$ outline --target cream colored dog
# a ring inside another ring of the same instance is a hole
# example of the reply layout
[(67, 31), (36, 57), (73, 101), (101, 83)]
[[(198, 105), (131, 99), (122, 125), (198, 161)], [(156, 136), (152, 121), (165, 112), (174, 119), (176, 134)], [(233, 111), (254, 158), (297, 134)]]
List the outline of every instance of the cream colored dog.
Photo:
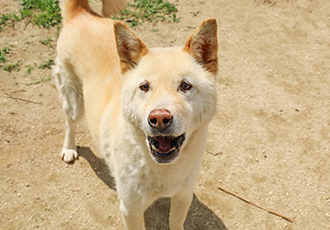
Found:
[[(188, 39), (183, 48), (166, 48), (148, 49), (141, 39), (136, 36), (127, 25), (121, 22), (102, 18), (90, 9), (87, 0), (61, 0), (60, 4), (64, 21), (64, 26), (58, 41), (56, 64), (54, 71), (61, 96), (66, 117), (66, 128), (64, 144), (61, 156), (65, 162), (72, 162), (78, 157), (75, 141), (75, 129), (77, 121), (85, 114), (89, 128), (103, 156), (109, 165), (114, 176), (120, 201), (120, 207), (127, 229), (143, 229), (143, 213), (158, 197), (171, 197), (170, 229), (182, 229), (193, 195), (193, 190), (200, 167), (202, 155), (206, 144), (208, 125), (215, 111), (216, 101), (217, 47), (217, 25), (215, 19), (205, 20)], [(118, 0), (103, 0), (103, 15), (116, 14), (126, 3)]]

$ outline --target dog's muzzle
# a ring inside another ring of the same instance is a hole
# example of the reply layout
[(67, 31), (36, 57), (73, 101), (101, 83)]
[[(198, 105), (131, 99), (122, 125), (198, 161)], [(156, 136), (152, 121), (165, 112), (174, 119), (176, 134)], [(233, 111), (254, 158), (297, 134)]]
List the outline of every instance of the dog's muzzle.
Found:
[(153, 159), (158, 163), (169, 163), (178, 157), (181, 148), (185, 139), (185, 133), (179, 136), (175, 136), (171, 135), (172, 131), (172, 127), (174, 122), (173, 114), (172, 116), (171, 112), (165, 109), (153, 109), (148, 116), (148, 123), (151, 129), (152, 134), (147, 137), (150, 148), (150, 152)]
[(177, 137), (171, 136), (148, 136), (148, 141), (152, 158), (158, 163), (169, 163), (171, 162), (178, 157), (180, 151), (183, 144), (185, 140), (185, 134), (181, 135)]

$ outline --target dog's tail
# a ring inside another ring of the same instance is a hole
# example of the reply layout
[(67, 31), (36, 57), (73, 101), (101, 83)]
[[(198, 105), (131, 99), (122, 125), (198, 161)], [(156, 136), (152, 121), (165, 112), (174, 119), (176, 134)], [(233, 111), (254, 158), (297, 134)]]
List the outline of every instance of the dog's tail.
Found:
[[(60, 2), (61, 14), (64, 20), (65, 21), (69, 19), (75, 15), (78, 12), (82, 10), (86, 10), (87, 11), (94, 15), (98, 15), (90, 8), (88, 0), (60, 0)], [(126, 0), (99, 0), (102, 1), (102, 14), (104, 17), (108, 17), (111, 15), (117, 15), (126, 5)]]

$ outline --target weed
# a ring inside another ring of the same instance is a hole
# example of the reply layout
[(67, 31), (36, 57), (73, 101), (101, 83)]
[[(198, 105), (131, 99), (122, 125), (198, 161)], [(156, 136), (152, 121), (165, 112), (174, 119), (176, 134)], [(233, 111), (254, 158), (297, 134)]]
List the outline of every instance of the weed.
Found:
[(10, 72), (14, 70), (14, 71), (18, 72), (20, 70), (19, 65), (20, 61), (17, 62), (13, 64), (9, 64), (2, 67), (3, 70)]
[(9, 47), (4, 47), (1, 51), (3, 52), (1, 53), (8, 54), (10, 53), (8, 52), (12, 49)]
[(49, 45), (51, 48), (52, 46), (50, 42), (52, 41), (52, 36), (48, 37), (46, 37), (48, 38), (44, 40), (40, 40), (39, 42), (44, 45)]
[(41, 83), (39, 80), (38, 81), (32, 82), (25, 84), (28, 86), (30, 86), (34, 84), (35, 85)]
[(9, 51), (12, 49), (9, 47), (5, 47), (1, 50), (0, 51), (0, 63), (3, 63), (7, 61), (6, 58), (6, 54), (9, 54)]
[(40, 79), (44, 82), (50, 82), (51, 80), (51, 78), (49, 77), (45, 79), (44, 78)]
[(38, 66), (38, 69), (45, 69), (46, 68), (51, 69), (52, 67), (51, 66), (55, 64), (53, 59), (51, 58), (48, 59), (48, 60)]
[(10, 20), (12, 17), (12, 13), (8, 13), (10, 14), (1, 14), (0, 21), (0, 25), (2, 25), (6, 24), (6, 22)]
[(1, 32), (2, 28), (1, 26), (6, 24), (8, 20), (9, 21), (10, 20), (19, 21), (22, 19), (19, 17), (14, 13), (9, 13), (7, 14), (1, 14), (0, 19), (0, 30)]
[(6, 58), (5, 54), (0, 51), (0, 63), (2, 63), (6, 62)]
[(56, 31), (55, 36), (58, 40), (59, 37), (60, 31), (60, 26), (58, 23), (57, 28), (57, 33)]
[(31, 71), (36, 68), (33, 67), (29, 67), (26, 72), (27, 74), (31, 74)]
[(114, 19), (119, 20), (124, 20), (132, 26), (130, 27), (135, 27), (142, 23), (146, 21), (152, 22), (155, 21), (178, 22), (181, 20), (176, 16), (175, 12), (177, 12), (176, 4), (172, 4), (168, 2), (163, 2), (163, 0), (134, 0), (134, 3), (128, 3), (126, 8), (121, 12), (121, 16), (117, 17), (114, 17)]

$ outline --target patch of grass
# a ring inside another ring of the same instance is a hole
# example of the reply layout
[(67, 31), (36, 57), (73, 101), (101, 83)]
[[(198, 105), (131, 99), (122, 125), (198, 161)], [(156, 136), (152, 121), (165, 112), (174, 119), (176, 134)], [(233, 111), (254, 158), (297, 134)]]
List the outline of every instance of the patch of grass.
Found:
[(21, 7), (20, 12), (20, 16), (18, 16), (14, 13), (5, 14), (1, 14), (0, 19), (0, 32), (1, 30), (1, 26), (6, 24), (7, 21), (12, 20), (19, 21), (26, 18), (30, 18), (31, 22), (39, 26), (42, 26), (46, 28), (49, 28), (60, 24), (62, 19), (61, 14), (60, 16), (59, 0), (22, 0), (20, 3)]
[(28, 83), (25, 85), (29, 86), (38, 84), (42, 83), (38, 80), (37, 81)]
[[(39, 84), (43, 82), (50, 82), (51, 80), (51, 78), (49, 77), (45, 79), (43, 77), (41, 80), (37, 80), (33, 82), (32, 81), (28, 83), (25, 84), (28, 86), (35, 85)], [(40, 93), (39, 96), (41, 97), (43, 94), (44, 93)]]
[(49, 77), (45, 79), (44, 78), (40, 79), (44, 82), (50, 82), (51, 81), (51, 77)]
[(6, 58), (6, 54), (9, 54), (9, 51), (12, 49), (9, 47), (5, 47), (1, 50), (0, 51), (0, 63), (3, 63), (7, 61)]
[(10, 13), (6, 14), (1, 14), (0, 19), (0, 32), (2, 28), (1, 26), (6, 24), (7, 21), (11, 20), (20, 21), (20, 17), (19, 17), (14, 13)]
[(39, 26), (44, 26), (42, 27), (48, 28), (52, 27), (61, 23), (62, 18), (60, 14), (59, 1), (60, 0), (21, 0), (23, 1), (19, 4), (22, 5), (22, 9), (20, 11), (22, 20), (24, 18), (31, 17), (33, 11), (33, 17), (32, 22)]
[(1, 50), (0, 52), (0, 63), (5, 63), (7, 61), (6, 59), (5, 52), (4, 54)]
[(31, 74), (32, 70), (36, 68), (33, 67), (29, 67), (26, 72), (27, 74)]
[(121, 12), (119, 17), (114, 17), (114, 19), (119, 20), (125, 20), (131, 27), (135, 27), (142, 23), (146, 21), (152, 22), (155, 21), (178, 22), (181, 20), (174, 14), (178, 11), (175, 4), (172, 4), (166, 1), (160, 0), (134, 0), (134, 3), (128, 3), (126, 8)]
[(13, 64), (4, 65), (2, 68), (4, 70), (10, 72), (14, 70), (14, 71), (18, 72), (20, 70), (19, 66), (20, 68), (20, 61), (17, 62)]
[(38, 66), (38, 69), (45, 69), (46, 68), (51, 69), (51, 66), (55, 64), (53, 59), (51, 58), (48, 59), (48, 60)]
[(5, 47), (0, 51), (5, 54), (9, 54), (9, 52), (11, 49), (11, 48), (7, 46), (8, 47)]
[(12, 17), (12, 13), (8, 13), (10, 14), (1, 14), (0, 21), (0, 25), (2, 25), (6, 24), (6, 22), (10, 20)]
[(52, 41), (52, 36), (48, 37), (46, 37), (48, 38), (44, 40), (40, 40), (39, 42), (44, 45), (49, 45), (51, 48), (52, 46), (50, 42)]
[(0, 18), (0, 25), (2, 25), (6, 23), (7, 21), (11, 19), (11, 13), (7, 14), (2, 14)]

